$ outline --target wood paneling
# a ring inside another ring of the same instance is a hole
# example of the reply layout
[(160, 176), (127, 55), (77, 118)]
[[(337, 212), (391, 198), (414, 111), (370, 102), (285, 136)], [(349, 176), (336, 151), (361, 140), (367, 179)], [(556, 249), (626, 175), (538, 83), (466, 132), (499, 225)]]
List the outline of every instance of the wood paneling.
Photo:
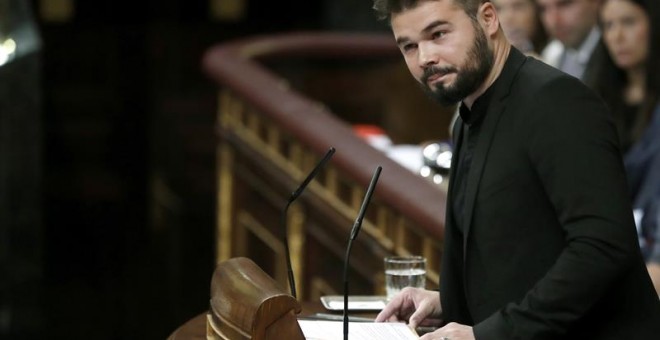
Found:
[[(349, 233), (373, 171), (379, 164), (384, 169), (358, 238), (354, 244), (350, 264), (351, 294), (383, 294), (383, 257), (392, 254), (417, 254), (426, 256), (429, 261), (428, 276), (429, 288), (438, 287), (446, 192), (425, 179), (407, 170), (364, 142), (351, 131), (350, 124), (369, 120), (386, 128), (395, 121), (407, 121), (409, 129), (422, 131), (437, 139), (447, 138), (447, 125), (420, 124), (422, 117), (439, 116), (448, 123), (451, 112), (429, 104), (419, 105), (421, 97), (408, 91), (395, 91), (406, 86), (394, 83), (401, 73), (400, 55), (389, 35), (293, 34), (226, 43), (210, 49), (205, 56), (204, 66), (208, 76), (217, 82), (219, 89), (218, 124), (218, 191), (217, 262), (242, 255), (251, 258), (283, 286), (287, 286), (284, 263), (281, 211), (289, 196), (330, 146), (337, 148), (336, 155), (289, 211), (287, 226), (299, 299), (316, 299), (319, 295), (342, 292), (343, 259)], [(383, 101), (416, 110), (410, 121), (405, 120), (406, 113), (384, 109)], [(369, 114), (351, 116), (349, 107), (368, 107)], [(332, 65), (332, 73), (318, 67), (328, 60)], [(400, 139), (406, 141), (406, 133), (400, 133)], [(345, 107), (335, 112), (332, 107)], [(309, 71), (299, 65), (313, 67)], [(404, 116), (393, 119), (387, 115)], [(382, 85), (385, 78), (390, 84)]]

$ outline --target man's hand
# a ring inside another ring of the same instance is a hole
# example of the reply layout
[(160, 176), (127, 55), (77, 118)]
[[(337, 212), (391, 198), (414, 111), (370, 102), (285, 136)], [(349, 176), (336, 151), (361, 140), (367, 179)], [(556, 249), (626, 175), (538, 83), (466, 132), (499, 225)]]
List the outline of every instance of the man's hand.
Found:
[(375, 320), (377, 322), (399, 322), (403, 321), (408, 322), (410, 327), (415, 328), (418, 326), (439, 326), (441, 323), (440, 317), (442, 311), (438, 292), (417, 288), (406, 287), (394, 297), (378, 315)]
[(455, 323), (450, 323), (445, 326), (431, 333), (428, 333), (420, 337), (420, 340), (475, 340), (475, 339), (472, 327)]

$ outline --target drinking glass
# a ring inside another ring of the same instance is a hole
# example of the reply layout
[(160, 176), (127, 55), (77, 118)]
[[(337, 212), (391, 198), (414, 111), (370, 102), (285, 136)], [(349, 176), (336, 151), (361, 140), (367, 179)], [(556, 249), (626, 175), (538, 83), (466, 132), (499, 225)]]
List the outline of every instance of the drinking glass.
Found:
[(422, 256), (391, 256), (384, 258), (385, 274), (385, 280), (387, 300), (390, 301), (392, 297), (400, 292), (404, 287), (410, 287), (425, 288), (426, 282), (426, 259)]

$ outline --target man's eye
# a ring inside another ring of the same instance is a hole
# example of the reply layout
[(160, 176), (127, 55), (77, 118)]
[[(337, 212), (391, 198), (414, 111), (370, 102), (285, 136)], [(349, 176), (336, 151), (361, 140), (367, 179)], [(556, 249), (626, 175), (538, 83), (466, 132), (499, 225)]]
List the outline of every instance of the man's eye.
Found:
[(406, 44), (402, 46), (402, 50), (405, 52), (413, 50), (415, 47), (416, 49), (416, 44)]
[(436, 39), (441, 37), (445, 35), (445, 32), (439, 31), (437, 31), (432, 34), (433, 39)]

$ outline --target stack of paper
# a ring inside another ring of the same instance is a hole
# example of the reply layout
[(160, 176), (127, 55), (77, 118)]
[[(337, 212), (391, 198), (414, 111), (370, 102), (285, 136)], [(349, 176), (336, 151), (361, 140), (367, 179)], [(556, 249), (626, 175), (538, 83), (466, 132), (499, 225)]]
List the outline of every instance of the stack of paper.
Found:
[[(418, 339), (419, 337), (413, 329), (409, 328), (406, 324), (389, 322), (385, 323), (357, 322), (349, 322), (349, 330), (348, 339), (353, 340), (393, 339)], [(307, 340), (343, 340), (343, 322), (339, 321), (311, 320), (298, 320), (299, 324)]]

